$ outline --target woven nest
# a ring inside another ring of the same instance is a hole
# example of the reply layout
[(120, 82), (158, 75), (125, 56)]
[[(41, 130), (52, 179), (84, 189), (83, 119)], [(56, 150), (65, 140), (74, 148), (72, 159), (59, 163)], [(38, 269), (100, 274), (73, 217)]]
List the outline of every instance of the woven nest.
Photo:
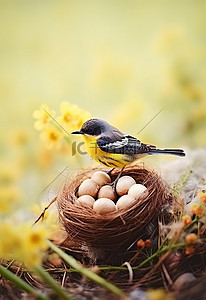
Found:
[[(77, 197), (77, 191), (79, 186), (85, 179), (90, 177), (97, 169), (88, 170), (78, 175), (72, 180), (64, 185), (63, 189), (57, 198), (60, 221), (65, 229), (70, 239), (77, 243), (90, 249), (99, 249), (101, 252), (94, 254), (98, 257), (104, 257), (106, 252), (110, 257), (112, 253), (119, 253), (119, 257), (138, 240), (143, 237), (152, 239), (153, 242), (157, 244), (157, 239), (159, 231), (158, 226), (158, 219), (163, 217), (163, 210), (170, 204), (173, 199), (171, 194), (169, 194), (161, 178), (154, 172), (138, 166), (130, 166), (125, 168), (122, 175), (128, 175), (134, 178), (136, 182), (145, 185), (149, 193), (139, 202), (129, 205), (123, 209), (103, 215), (96, 213), (92, 208), (80, 206), (74, 204)], [(112, 181), (118, 176), (120, 170), (113, 170), (110, 176)]]

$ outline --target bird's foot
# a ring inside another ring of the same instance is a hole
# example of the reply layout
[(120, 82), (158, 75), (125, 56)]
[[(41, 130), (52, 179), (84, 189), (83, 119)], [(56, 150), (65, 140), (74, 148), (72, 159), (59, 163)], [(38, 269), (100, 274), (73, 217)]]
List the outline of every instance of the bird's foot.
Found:
[[(110, 183), (110, 184), (112, 187), (115, 193), (117, 194), (116, 190), (116, 186), (118, 181), (122, 174), (124, 167), (120, 170), (120, 172), (119, 173), (113, 182)], [(112, 168), (111, 172), (113, 170)]]
[(111, 170), (110, 168), (110, 170), (106, 172), (110, 177), (111, 175), (111, 174), (114, 169), (113, 167)]

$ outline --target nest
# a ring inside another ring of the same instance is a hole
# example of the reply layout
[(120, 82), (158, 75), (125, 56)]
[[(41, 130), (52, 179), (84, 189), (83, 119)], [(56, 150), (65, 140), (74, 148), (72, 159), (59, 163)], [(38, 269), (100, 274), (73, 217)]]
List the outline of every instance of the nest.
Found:
[[(73, 204), (77, 198), (77, 191), (79, 186), (85, 179), (90, 177), (97, 169), (88, 170), (79, 174), (71, 181), (65, 184), (57, 199), (60, 221), (65, 229), (70, 239), (91, 251), (94, 257), (105, 259), (113, 255), (121, 257), (124, 261), (123, 255), (127, 250), (132, 248), (136, 241), (141, 238), (152, 238), (153, 244), (157, 243), (158, 229), (158, 220), (163, 214), (163, 210), (173, 201), (171, 194), (169, 194), (161, 178), (153, 171), (148, 170), (135, 165), (125, 168), (122, 175), (128, 175), (134, 178), (136, 182), (145, 185), (149, 193), (140, 201), (134, 204), (129, 205), (125, 208), (120, 210), (102, 215), (97, 214), (92, 208), (75, 205)], [(118, 176), (119, 170), (113, 170), (110, 176), (112, 181)], [(110, 263), (115, 262), (110, 259)]]

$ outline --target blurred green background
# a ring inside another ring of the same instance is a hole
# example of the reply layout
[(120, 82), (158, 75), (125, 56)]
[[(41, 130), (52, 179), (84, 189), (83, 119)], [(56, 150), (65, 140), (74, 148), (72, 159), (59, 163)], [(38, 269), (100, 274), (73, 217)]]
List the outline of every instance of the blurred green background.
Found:
[[(115, 0), (105, 1), (91, 1), (17, 0), (10, 1), (0, 0), (0, 116), (2, 128), (0, 136), (2, 163), (9, 174), (19, 174), (11, 180), (21, 188), (23, 196), (27, 201), (37, 197), (37, 191), (41, 191), (63, 168), (72, 161), (70, 151), (62, 153), (52, 150), (46, 150), (33, 125), (33, 113), (42, 103), (57, 111), (62, 101), (69, 101), (90, 112), (92, 117), (100, 117), (107, 120), (124, 131), (134, 135), (163, 107), (166, 106), (153, 122), (139, 134), (139, 138), (148, 143), (155, 144), (161, 147), (180, 147), (185, 146), (194, 148), (206, 146), (206, 21), (206, 1), (177, 0), (119, 1)], [(71, 164), (78, 166), (78, 161)]]

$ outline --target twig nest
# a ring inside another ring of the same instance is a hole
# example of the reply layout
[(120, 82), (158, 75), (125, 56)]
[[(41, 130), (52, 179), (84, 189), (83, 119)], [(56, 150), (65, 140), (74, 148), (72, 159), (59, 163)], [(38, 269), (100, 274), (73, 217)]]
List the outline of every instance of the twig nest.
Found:
[(92, 196), (88, 195), (83, 195), (79, 197), (75, 202), (77, 205), (88, 206), (92, 208), (93, 208), (93, 207), (95, 200)]
[(81, 196), (85, 195), (89, 195), (95, 198), (97, 195), (99, 189), (99, 185), (91, 179), (87, 179), (83, 181), (79, 187), (78, 191), (78, 195)]
[[(121, 177), (118, 182), (118, 190), (119, 194), (114, 195), (113, 186), (108, 185), (116, 179), (120, 171), (115, 168), (110, 175), (103, 171), (95, 169), (87, 170), (79, 174), (72, 180), (66, 183), (59, 195), (57, 195), (57, 201), (60, 221), (65, 229), (70, 239), (89, 249), (100, 249), (110, 254), (116, 251), (125, 253), (126, 249), (132, 245), (141, 237), (150, 238), (151, 234), (155, 238), (158, 234), (158, 218), (160, 218), (163, 211), (168, 204), (173, 201), (173, 197), (167, 190), (161, 179), (155, 172), (133, 165), (125, 168)], [(87, 205), (80, 205), (80, 203), (87, 203)], [(125, 193), (120, 197), (120, 193)], [(152, 228), (149, 224), (153, 223)]]
[(128, 193), (128, 191), (132, 185), (136, 184), (136, 181), (130, 176), (126, 176), (128, 175), (124, 176), (120, 177), (120, 178), (117, 183), (116, 188), (117, 194), (120, 196), (124, 195)]
[(107, 198), (113, 201), (116, 201), (117, 197), (117, 196), (112, 186), (110, 185), (105, 185), (101, 187), (98, 193), (98, 198)]
[(110, 177), (106, 172), (101, 171), (97, 171), (91, 176), (91, 180), (92, 180), (98, 184), (100, 186), (102, 186), (106, 184), (111, 182), (111, 178)]
[(99, 214), (104, 214), (108, 213), (113, 212), (116, 210), (116, 206), (114, 202), (111, 200), (107, 198), (100, 198), (96, 200), (93, 206), (93, 210)]

